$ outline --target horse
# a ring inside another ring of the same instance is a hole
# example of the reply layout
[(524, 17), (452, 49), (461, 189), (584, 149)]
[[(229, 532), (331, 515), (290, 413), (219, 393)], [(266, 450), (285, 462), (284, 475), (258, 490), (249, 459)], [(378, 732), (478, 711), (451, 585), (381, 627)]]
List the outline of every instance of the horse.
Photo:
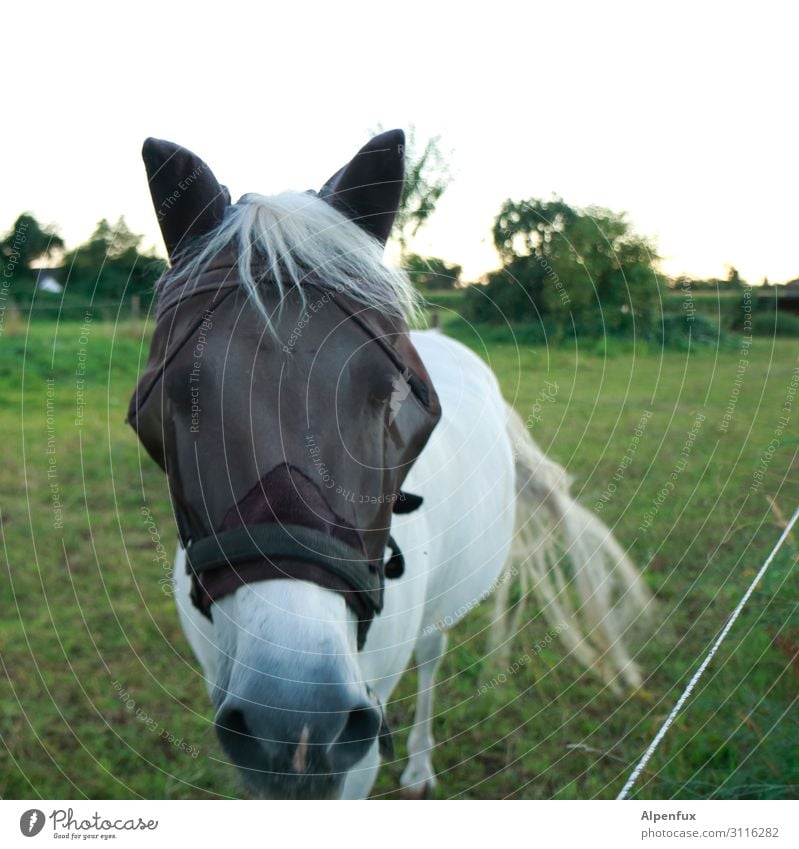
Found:
[(374, 137), (318, 190), (245, 195), (236, 203), (203, 160), (178, 144), (148, 138), (142, 154), (170, 266), (158, 284), (156, 321), (147, 364), (131, 400), (128, 418), (144, 448), (166, 473), (179, 537), (173, 577), (178, 616), (205, 676), (219, 741), (251, 796), (262, 798), (366, 798), (393, 744), (384, 706), (414, 656), (419, 690), (401, 787), (404, 796), (421, 799), (434, 793), (433, 690), (448, 631), (493, 590), (496, 602), (491, 643), (500, 654), (523, 623), (524, 599), (533, 599), (558, 630), (564, 648), (616, 689), (639, 686), (642, 674), (624, 641), (629, 628), (647, 614), (650, 596), (637, 570), (606, 526), (571, 497), (568, 473), (540, 451), (519, 415), (504, 400), (494, 373), (478, 356), (437, 329), (419, 330), (419, 299), (405, 273), (384, 262), (383, 251), (401, 201), (405, 162), (403, 133), (397, 129)]

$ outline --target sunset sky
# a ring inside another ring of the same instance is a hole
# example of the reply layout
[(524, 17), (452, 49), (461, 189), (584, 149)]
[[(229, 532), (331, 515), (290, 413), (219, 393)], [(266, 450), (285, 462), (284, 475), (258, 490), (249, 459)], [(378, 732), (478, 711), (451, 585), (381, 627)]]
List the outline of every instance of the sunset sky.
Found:
[(369, 128), (416, 125), (419, 136), (441, 135), (443, 149), (451, 152), (452, 183), (435, 216), (415, 245), (417, 251), (461, 263), (470, 279), (497, 265), (489, 230), (503, 200), (559, 195), (573, 205), (597, 204), (628, 213), (637, 230), (656, 239), (666, 273), (722, 277), (731, 263), (751, 282), (798, 277), (797, 68), (794, 19), (789, 4), (603, 3), (359, 3), (247, 4), (227, 1), (212, 14), (210, 6), (166, 3), (14, 5), (4, 12), (1, 231), (7, 230), (22, 210), (58, 225), (69, 246), (85, 240), (99, 218), (125, 216), (131, 228), (163, 252), (140, 158), (141, 141), (149, 134), (179, 142), (199, 153), (234, 194), (317, 188), (367, 140)]

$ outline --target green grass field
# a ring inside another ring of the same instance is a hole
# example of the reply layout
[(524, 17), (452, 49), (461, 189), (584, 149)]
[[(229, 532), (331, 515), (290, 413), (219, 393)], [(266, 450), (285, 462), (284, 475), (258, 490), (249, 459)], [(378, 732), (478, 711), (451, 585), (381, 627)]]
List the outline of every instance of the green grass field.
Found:
[[(648, 677), (642, 690), (617, 697), (559, 651), (557, 640), (535, 653), (549, 626), (533, 612), (510, 657), (532, 657), (500, 684), (486, 688), (506, 667), (485, 654), (489, 606), (479, 608), (454, 630), (437, 691), (436, 754), (440, 797), (607, 798), (614, 796), (768, 553), (799, 499), (796, 467), (799, 364), (795, 342), (755, 338), (740, 369), (741, 343), (688, 352), (563, 348), (517, 345), (494, 331), (485, 335), (456, 320), (445, 318), (445, 327), (487, 358), (523, 419), (537, 409), (532, 435), (574, 476), (574, 491), (584, 504), (597, 510), (632, 554), (659, 600), (658, 628), (637, 646)], [(0, 491), (4, 572), (0, 584), (0, 797), (211, 798), (242, 795), (215, 739), (209, 702), (163, 582), (175, 542), (165, 482), (122, 420), (146, 350), (143, 326), (93, 323), (5, 327), (0, 340), (0, 424), (3, 436)], [(638, 785), (639, 798), (795, 797), (799, 788), (799, 617), (797, 613), (796, 544), (789, 539)], [(398, 744), (397, 762), (385, 765), (374, 793), (389, 796), (396, 792), (412, 710), (414, 674), (409, 672), (388, 708)], [(558, 385), (552, 401), (536, 404), (548, 382)]]

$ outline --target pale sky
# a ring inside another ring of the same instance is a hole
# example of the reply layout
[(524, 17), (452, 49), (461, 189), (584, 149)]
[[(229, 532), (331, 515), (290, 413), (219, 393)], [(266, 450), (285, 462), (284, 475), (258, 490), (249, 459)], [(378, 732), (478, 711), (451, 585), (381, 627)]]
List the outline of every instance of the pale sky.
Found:
[(0, 230), (6, 231), (20, 211), (31, 210), (41, 221), (57, 223), (70, 247), (86, 239), (98, 219), (125, 216), (132, 229), (163, 251), (140, 157), (141, 141), (149, 134), (181, 143), (202, 156), (233, 194), (315, 188), (358, 150), (372, 128), (416, 125), (419, 136), (441, 135), (443, 148), (452, 151), (453, 182), (415, 249), (462, 264), (471, 279), (496, 265), (489, 231), (503, 200), (559, 195), (573, 205), (595, 204), (626, 212), (638, 231), (656, 239), (666, 273), (722, 277), (731, 263), (751, 282), (799, 277), (797, 139), (796, 17), (788, 3), (535, 3), (342, 2), (177, 4), (162, 2), (16, 4), (5, 12), (1, 54), (4, 66)]

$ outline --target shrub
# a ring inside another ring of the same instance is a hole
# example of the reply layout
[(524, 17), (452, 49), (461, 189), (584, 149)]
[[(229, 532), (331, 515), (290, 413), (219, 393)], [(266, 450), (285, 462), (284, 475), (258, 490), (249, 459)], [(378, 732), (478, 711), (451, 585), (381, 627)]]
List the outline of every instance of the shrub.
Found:
[(699, 313), (689, 316), (684, 312), (663, 314), (662, 319), (655, 321), (652, 333), (654, 342), (664, 347), (684, 349), (707, 345), (717, 346), (726, 343), (727, 339), (726, 334), (708, 317)]
[(752, 334), (756, 336), (779, 337), (799, 337), (799, 316), (784, 312), (777, 312), (770, 310), (756, 313), (752, 318)]

